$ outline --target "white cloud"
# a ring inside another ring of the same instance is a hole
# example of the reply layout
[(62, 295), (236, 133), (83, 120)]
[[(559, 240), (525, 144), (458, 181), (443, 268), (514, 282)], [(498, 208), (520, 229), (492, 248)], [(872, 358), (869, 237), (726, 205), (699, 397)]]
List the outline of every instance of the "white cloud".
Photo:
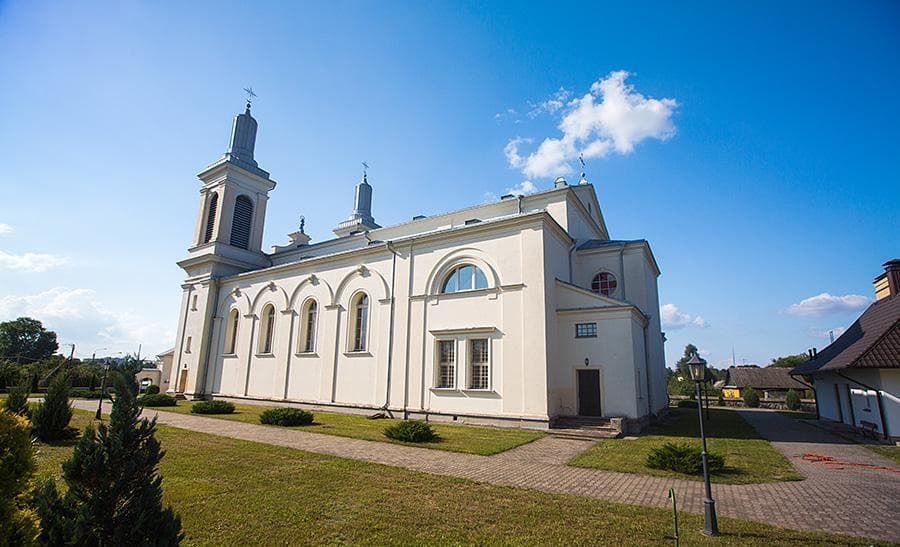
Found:
[(19, 255), (6, 253), (0, 250), (0, 269), (19, 270), (29, 272), (43, 272), (51, 268), (67, 263), (67, 258), (55, 255), (40, 253), (27, 253)]
[(61, 343), (75, 342), (77, 355), (89, 355), (95, 348), (106, 347), (111, 351), (136, 352), (139, 343), (143, 345), (145, 355), (164, 350), (172, 344), (174, 339), (174, 325), (164, 325), (148, 321), (138, 314), (129, 311), (119, 312), (110, 310), (99, 299), (93, 289), (57, 287), (38, 294), (0, 297), (0, 322), (23, 316), (33, 317), (42, 321), (46, 327), (56, 332)]
[(563, 108), (567, 103), (572, 94), (572, 92), (560, 86), (560, 89), (554, 93), (547, 99), (538, 104), (530, 104), (531, 108), (527, 114), (529, 118), (535, 118), (544, 113), (552, 114)]
[(538, 188), (529, 180), (525, 180), (519, 184), (510, 188), (506, 188), (505, 194), (525, 195), (537, 192)]
[(672, 117), (679, 103), (671, 98), (656, 99), (645, 97), (624, 81), (631, 75), (626, 71), (616, 71), (591, 85), (590, 92), (563, 105), (559, 103), (562, 96), (568, 97), (571, 93), (561, 88), (557, 95), (534, 108), (532, 112), (563, 112), (558, 127), (562, 133), (562, 137), (550, 137), (543, 140), (536, 151), (523, 158), (518, 148), (529, 140), (518, 138), (511, 140), (505, 148), (505, 153), (511, 167), (519, 169), (530, 178), (543, 178), (563, 175), (573, 172), (570, 163), (581, 154), (586, 158), (602, 157), (612, 152), (627, 154), (633, 152), (635, 145), (648, 138), (665, 140), (676, 134)]
[(4, 223), (0, 223), (0, 235), (10, 234), (13, 230), (12, 226), (8, 224)]
[(700, 316), (694, 316), (681, 312), (677, 306), (673, 304), (665, 304), (660, 307), (660, 312), (661, 322), (663, 327), (672, 330), (682, 329), (689, 326), (693, 326), (701, 328), (706, 328), (709, 324)]
[(860, 310), (868, 305), (870, 301), (866, 296), (852, 294), (841, 296), (837, 296), (826, 293), (821, 294), (805, 299), (796, 304), (789, 305), (784, 311), (789, 314), (799, 316), (820, 316), (844, 312), (856, 311)]
[(831, 332), (835, 338), (836, 339), (842, 335), (847, 329), (844, 327), (825, 328), (811, 327), (809, 330), (809, 334), (814, 337), (818, 338), (822, 338), (830, 341)]

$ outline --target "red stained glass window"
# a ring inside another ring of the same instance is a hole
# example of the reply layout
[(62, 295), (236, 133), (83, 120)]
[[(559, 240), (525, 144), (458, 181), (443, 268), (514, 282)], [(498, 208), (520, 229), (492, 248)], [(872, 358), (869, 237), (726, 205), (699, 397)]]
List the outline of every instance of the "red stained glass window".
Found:
[(614, 293), (617, 286), (617, 280), (613, 274), (606, 272), (602, 272), (593, 278), (591, 287), (592, 291), (608, 296), (613, 293)]

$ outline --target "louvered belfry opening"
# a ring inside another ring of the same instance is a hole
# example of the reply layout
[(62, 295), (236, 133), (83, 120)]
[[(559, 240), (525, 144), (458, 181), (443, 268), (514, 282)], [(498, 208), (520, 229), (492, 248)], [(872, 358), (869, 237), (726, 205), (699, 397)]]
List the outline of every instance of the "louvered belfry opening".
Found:
[(209, 203), (206, 224), (206, 228), (203, 242), (206, 243), (210, 242), (213, 236), (215, 224), (215, 219), (217, 211), (218, 199), (218, 193), (213, 193)]
[(233, 220), (230, 238), (230, 244), (237, 247), (247, 249), (249, 244), (250, 232), (252, 220), (253, 208), (253, 203), (247, 196), (241, 195), (236, 198), (235, 203)]

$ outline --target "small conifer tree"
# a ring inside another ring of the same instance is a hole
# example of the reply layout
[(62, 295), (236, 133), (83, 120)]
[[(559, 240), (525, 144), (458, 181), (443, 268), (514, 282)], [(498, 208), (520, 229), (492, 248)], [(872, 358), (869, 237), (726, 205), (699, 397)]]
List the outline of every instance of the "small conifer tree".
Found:
[(801, 400), (799, 395), (794, 389), (790, 389), (786, 396), (786, 405), (789, 410), (795, 411), (801, 409)]
[(29, 423), (23, 416), (7, 412), (0, 412), (0, 545), (32, 545), (36, 543), (38, 532), (38, 521), (35, 512), (26, 506), (25, 498), (30, 489), (29, 484), (36, 466)]
[(39, 404), (32, 414), (32, 422), (35, 435), (44, 442), (55, 442), (73, 437), (73, 431), (69, 426), (73, 411), (69, 401), (69, 388), (67, 375), (59, 372), (48, 385), (48, 390), (43, 402)]
[(52, 482), (45, 483), (38, 496), (38, 509), (43, 525), (42, 540), (50, 544), (75, 544), (144, 546), (149, 545), (178, 545), (183, 537), (180, 517), (171, 509), (162, 507), (162, 479), (158, 472), (159, 463), (164, 455), (155, 436), (156, 420), (140, 419), (141, 408), (136, 399), (138, 389), (133, 376), (116, 372), (111, 374), (116, 389), (109, 425), (101, 424), (96, 430), (92, 425), (85, 429), (70, 459), (63, 464), (63, 479), (69, 488), (63, 497)]
[(752, 408), (756, 408), (760, 406), (760, 399), (758, 393), (752, 388), (748, 387), (744, 393), (743, 399), (746, 406)]
[(10, 388), (7, 398), (4, 403), (4, 409), (8, 412), (29, 418), (30, 416), (30, 411), (28, 402), (29, 392), (27, 385), (21, 385)]

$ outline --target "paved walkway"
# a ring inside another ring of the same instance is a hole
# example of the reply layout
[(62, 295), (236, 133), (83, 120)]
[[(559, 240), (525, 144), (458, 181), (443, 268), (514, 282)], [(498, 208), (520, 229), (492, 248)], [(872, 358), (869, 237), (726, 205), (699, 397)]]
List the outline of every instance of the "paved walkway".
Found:
[[(803, 481), (753, 485), (712, 485), (719, 515), (756, 521), (794, 529), (836, 532), (900, 542), (900, 473), (893, 462), (804, 423), (762, 410), (738, 410), (741, 414), (765, 436), (808, 478)], [(567, 460), (590, 446), (592, 442), (548, 437), (497, 455), (488, 457), (403, 446), (161, 411), (156, 413), (160, 424), (224, 436), (472, 480), (655, 507), (671, 507), (666, 493), (670, 487), (676, 490), (682, 511), (702, 513), (702, 482), (688, 481), (565, 466)], [(808, 453), (833, 457), (837, 460), (894, 469), (893, 471), (809, 462), (801, 458)], [(96, 403), (75, 401), (78, 408), (96, 408)]]

